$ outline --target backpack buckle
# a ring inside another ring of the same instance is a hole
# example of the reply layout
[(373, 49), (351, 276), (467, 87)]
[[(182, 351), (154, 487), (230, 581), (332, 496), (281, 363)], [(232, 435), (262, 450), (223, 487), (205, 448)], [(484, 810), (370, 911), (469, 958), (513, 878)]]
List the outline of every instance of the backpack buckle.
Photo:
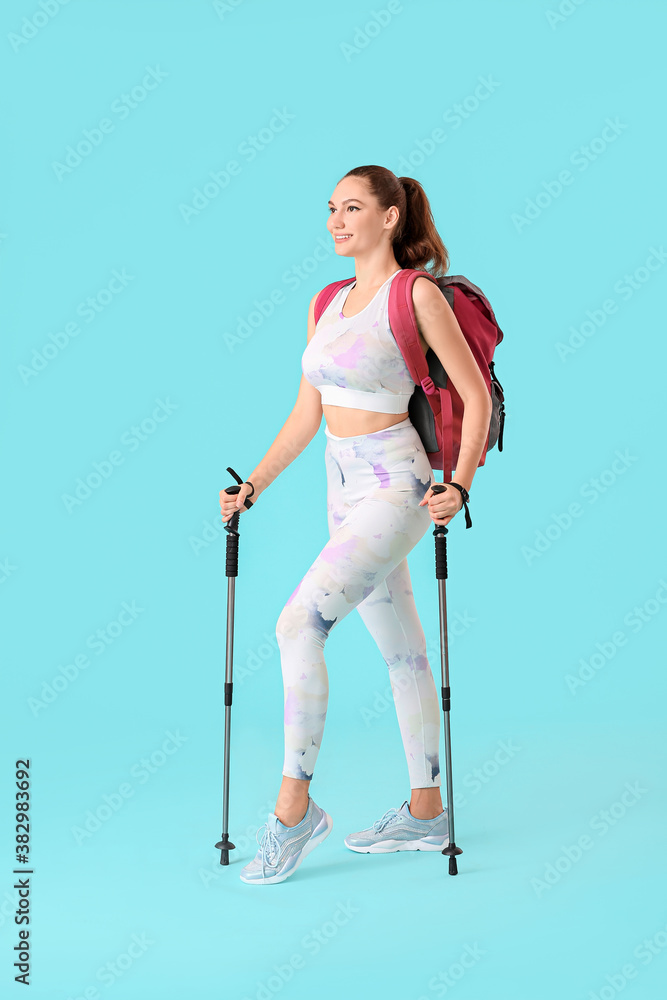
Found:
[(436, 389), (435, 385), (431, 377), (428, 375), (422, 379), (420, 384), (423, 389), (425, 393), (429, 395), (434, 393)]

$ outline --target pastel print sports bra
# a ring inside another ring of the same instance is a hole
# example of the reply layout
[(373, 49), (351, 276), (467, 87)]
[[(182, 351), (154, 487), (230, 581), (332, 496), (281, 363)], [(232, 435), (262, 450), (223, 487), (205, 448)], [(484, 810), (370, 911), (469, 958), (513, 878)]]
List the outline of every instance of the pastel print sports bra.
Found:
[(415, 385), (390, 328), (388, 316), (388, 299), (391, 280), (400, 272), (396, 271), (383, 284), (368, 305), (354, 316), (344, 317), (342, 310), (349, 293), (355, 283), (342, 287), (319, 318), (316, 329), (302, 356), (302, 370), (306, 380), (321, 391), (322, 403), (387, 413), (401, 413), (407, 410)]

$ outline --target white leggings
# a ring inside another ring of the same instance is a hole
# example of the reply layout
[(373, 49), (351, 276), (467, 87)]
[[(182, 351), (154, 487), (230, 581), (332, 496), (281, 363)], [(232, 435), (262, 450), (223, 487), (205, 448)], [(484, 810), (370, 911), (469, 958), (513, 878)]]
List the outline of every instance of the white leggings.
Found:
[(427, 505), (417, 506), (434, 479), (420, 436), (408, 417), (388, 429), (350, 437), (337, 438), (326, 429), (327, 510), (330, 538), (290, 597), (278, 619), (276, 631), (283, 675), (285, 752), (283, 775), (311, 780), (322, 738), (328, 702), (328, 676), (323, 651), (330, 630), (356, 606), (387, 665), (412, 788), (440, 786), (439, 750), (440, 710), (434, 679), (426, 653), (426, 641), (414, 601), (406, 556), (432, 524)]

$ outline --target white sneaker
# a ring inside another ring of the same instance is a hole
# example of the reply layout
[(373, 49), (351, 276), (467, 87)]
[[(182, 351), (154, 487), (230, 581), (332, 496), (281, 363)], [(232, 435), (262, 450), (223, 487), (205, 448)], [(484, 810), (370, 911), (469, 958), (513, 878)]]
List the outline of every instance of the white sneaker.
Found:
[(416, 819), (410, 812), (407, 799), (399, 809), (391, 808), (369, 828), (349, 835), (344, 840), (344, 844), (351, 850), (362, 853), (385, 853), (408, 850), (441, 851), (449, 844), (447, 812), (446, 807), (439, 816), (426, 820)]
[(305, 856), (328, 836), (333, 826), (332, 818), (319, 807), (309, 795), (308, 807), (304, 817), (295, 827), (287, 827), (279, 821), (275, 813), (270, 813), (268, 820), (257, 832), (257, 836), (264, 830), (257, 854), (254, 859), (242, 868), (239, 876), (244, 882), (256, 884), (268, 884), (282, 882), (295, 872)]

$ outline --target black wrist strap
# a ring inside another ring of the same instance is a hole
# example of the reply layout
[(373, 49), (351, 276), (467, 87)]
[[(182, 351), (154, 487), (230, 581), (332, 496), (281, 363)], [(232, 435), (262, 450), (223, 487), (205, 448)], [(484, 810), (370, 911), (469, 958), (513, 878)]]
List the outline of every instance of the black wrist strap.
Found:
[(253, 496), (255, 492), (254, 486), (251, 481), (245, 480), (245, 484), (251, 485), (252, 491), (248, 496), (246, 499)]
[(465, 510), (466, 528), (472, 527), (472, 522), (468, 508), (469, 494), (467, 490), (461, 485), (452, 481), (445, 485), (450, 485), (459, 490), (461, 494), (463, 503)]

